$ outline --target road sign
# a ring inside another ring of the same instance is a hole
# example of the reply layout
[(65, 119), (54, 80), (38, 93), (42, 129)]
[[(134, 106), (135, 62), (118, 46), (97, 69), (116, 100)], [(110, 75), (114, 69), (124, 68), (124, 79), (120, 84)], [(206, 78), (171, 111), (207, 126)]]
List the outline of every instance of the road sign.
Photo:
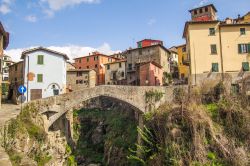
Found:
[(18, 98), (18, 100), (20, 103), (24, 103), (26, 101), (26, 97), (24, 95), (20, 95)]
[(21, 87), (20, 85), (18, 89), (19, 93), (24, 94), (26, 92), (27, 88), (25, 86), (21, 85)]

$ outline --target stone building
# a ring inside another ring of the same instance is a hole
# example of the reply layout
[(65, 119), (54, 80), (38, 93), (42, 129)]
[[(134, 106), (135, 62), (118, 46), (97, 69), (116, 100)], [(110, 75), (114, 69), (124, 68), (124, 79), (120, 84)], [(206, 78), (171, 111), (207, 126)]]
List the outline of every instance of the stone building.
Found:
[(151, 62), (145, 62), (136, 64), (137, 67), (138, 65), (138, 69), (137, 71), (139, 79), (138, 82), (139, 80), (138, 84), (141, 86), (159, 86), (163, 85), (163, 73), (162, 66), (161, 66), (153, 61), (149, 61)]
[[(0, 23), (0, 71), (2, 71), (2, 66), (3, 50), (5, 50), (6, 49), (9, 43), (9, 33), (5, 31), (5, 30), (1, 22)], [(2, 92), (2, 88), (0, 88), (0, 107), (1, 109), (1, 104)], [(2, 72), (0, 72), (0, 86), (2, 83)]]
[[(249, 69), (250, 41), (250, 22), (238, 23), (232, 19), (226, 19), (225, 21), (221, 21), (213, 19), (208, 21), (190, 21), (186, 22), (184, 30), (183, 36), (186, 40), (186, 47), (187, 55), (190, 59), (190, 83), (193, 85), (200, 84), (208, 79), (217, 81), (226, 79), (230, 81), (234, 84), (236, 81), (245, 77), (249, 74)], [(202, 9), (203, 11), (208, 6), (203, 6)]]
[(24, 77), (23, 73), (24, 69), (23, 61), (22, 61), (15, 63), (9, 66), (9, 81), (10, 83), (8, 96), (8, 100), (12, 100), (15, 103), (19, 102), (17, 100), (20, 95), (22, 95), (18, 92), (18, 88), (19, 86), (24, 84)]
[(105, 64), (105, 84), (112, 85), (125, 85), (127, 83), (126, 78), (126, 60), (117, 60), (117, 61)]
[(137, 83), (139, 78), (137, 74), (136, 73), (137, 67), (136, 69), (136, 64), (146, 62), (153, 61), (161, 66), (162, 66), (162, 68), (163, 72), (170, 73), (170, 64), (169, 59), (170, 55), (170, 51), (167, 49), (162, 45), (154, 45), (146, 47), (131, 49), (128, 50), (123, 53), (127, 60), (126, 70), (127, 74), (127, 84), (130, 85), (138, 85)]
[(67, 71), (67, 92), (70, 92), (87, 88), (95, 87), (96, 83), (96, 74), (95, 70), (89, 69), (71, 69)]
[(94, 52), (91, 54), (88, 55), (90, 56), (81, 57), (74, 59), (75, 61), (75, 65), (76, 69), (93, 69), (96, 71), (97, 77), (96, 83), (97, 85), (101, 85), (105, 84), (105, 66), (103, 66), (107, 63), (113, 62), (120, 59), (117, 59), (117, 58), (105, 55), (98, 52)]

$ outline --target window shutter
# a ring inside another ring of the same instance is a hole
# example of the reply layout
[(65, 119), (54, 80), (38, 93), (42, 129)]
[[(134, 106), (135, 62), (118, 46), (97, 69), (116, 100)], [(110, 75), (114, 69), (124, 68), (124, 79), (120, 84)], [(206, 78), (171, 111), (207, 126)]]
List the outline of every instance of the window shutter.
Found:
[(247, 44), (247, 49), (248, 51), (246, 52), (250, 53), (250, 44)]
[(241, 46), (241, 44), (238, 44), (238, 53), (242, 53)]
[(243, 71), (249, 71), (249, 62), (243, 62), (242, 65)]

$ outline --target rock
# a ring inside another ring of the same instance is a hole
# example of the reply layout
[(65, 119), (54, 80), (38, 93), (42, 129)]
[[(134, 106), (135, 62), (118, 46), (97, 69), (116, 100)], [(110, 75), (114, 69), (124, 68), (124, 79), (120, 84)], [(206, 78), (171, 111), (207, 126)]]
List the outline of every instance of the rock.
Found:
[(103, 141), (104, 129), (104, 123), (102, 122), (101, 121), (93, 132), (91, 139), (94, 145), (101, 143)]

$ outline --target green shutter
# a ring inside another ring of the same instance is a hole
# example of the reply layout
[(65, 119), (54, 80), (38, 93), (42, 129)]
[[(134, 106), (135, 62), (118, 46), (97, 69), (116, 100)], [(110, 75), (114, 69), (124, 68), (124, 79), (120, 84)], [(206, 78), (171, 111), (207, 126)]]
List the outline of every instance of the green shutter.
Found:
[(43, 55), (38, 55), (38, 62), (37, 63), (41, 65), (44, 64), (44, 59)]
[(243, 71), (249, 71), (249, 62), (243, 62), (242, 65)]
[(138, 48), (142, 48), (142, 43), (140, 41), (138, 44)]
[(37, 82), (43, 82), (43, 74), (37, 74)]
[(219, 71), (218, 67), (218, 63), (212, 63), (212, 72), (218, 72)]
[(250, 44), (247, 44), (247, 52), (250, 53)]

